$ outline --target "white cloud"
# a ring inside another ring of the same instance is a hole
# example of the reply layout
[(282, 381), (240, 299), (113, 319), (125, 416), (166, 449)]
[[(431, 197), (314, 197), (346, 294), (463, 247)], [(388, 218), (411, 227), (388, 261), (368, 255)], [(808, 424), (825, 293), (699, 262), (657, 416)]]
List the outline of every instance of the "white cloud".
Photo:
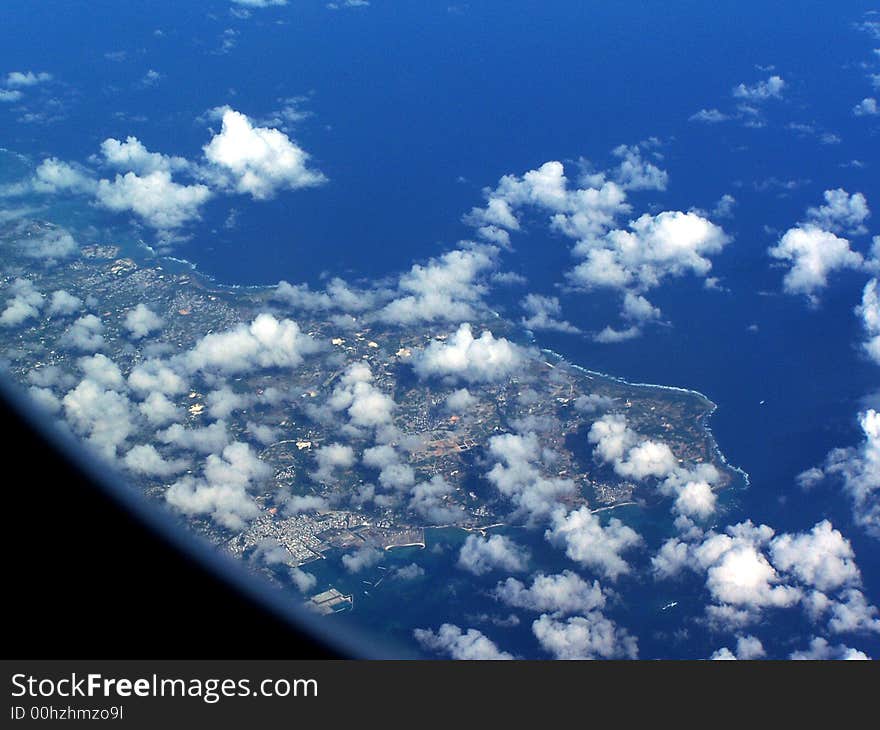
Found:
[(866, 232), (864, 222), (871, 215), (865, 196), (859, 192), (852, 194), (841, 188), (824, 191), (825, 204), (817, 207), (811, 207), (807, 209), (807, 218), (809, 222), (825, 230), (837, 233), (862, 234)]
[(603, 527), (598, 517), (590, 512), (589, 508), (585, 506), (567, 513), (561, 510), (554, 514), (552, 526), (545, 531), (545, 538), (556, 547), (564, 548), (566, 555), (572, 560), (583, 566), (597, 571), (611, 580), (615, 580), (621, 575), (629, 572), (630, 567), (621, 555), (641, 544), (641, 537), (631, 528), (623, 524), (620, 520), (613, 518)]
[(576, 616), (563, 620), (556, 619), (548, 615), (543, 615), (533, 623), (532, 629), (542, 648), (555, 658), (563, 660), (606, 659), (624, 658), (635, 659), (638, 655), (637, 643), (635, 639), (599, 612), (592, 612), (584, 616)]
[(616, 329), (608, 325), (593, 337), (594, 341), (603, 344), (614, 344), (630, 340), (639, 337), (642, 332), (640, 327), (633, 325), (623, 329)]
[(628, 231), (620, 229), (610, 231), (604, 238), (580, 240), (574, 252), (586, 259), (569, 274), (573, 284), (586, 287), (636, 288), (647, 289), (658, 286), (664, 278), (681, 276), (687, 273), (706, 276), (713, 266), (707, 256), (720, 252), (730, 240), (721, 228), (694, 212), (666, 211), (653, 216), (645, 214), (630, 223)]
[(508, 660), (513, 659), (512, 655), (499, 649), (496, 644), (478, 630), (471, 628), (464, 631), (456, 625), (446, 623), (441, 625), (436, 632), (428, 629), (415, 629), (413, 633), (420, 645), (429, 650), (448, 655), (453, 659), (462, 660)]
[(558, 298), (529, 293), (522, 301), (521, 305), (526, 315), (521, 322), (529, 330), (546, 330), (570, 333), (577, 333), (581, 330), (569, 322), (561, 319), (561, 306)]
[(803, 582), (811, 585), (825, 592), (838, 589), (842, 586), (860, 583), (860, 574), (855, 562), (855, 556), (850, 544), (839, 531), (834, 529), (828, 519), (816, 524), (809, 533), (789, 534), (780, 535), (770, 543), (770, 555), (773, 563), (781, 570), (791, 572)]
[(733, 652), (725, 646), (712, 654), (711, 659), (716, 660), (752, 660), (764, 658), (766, 654), (762, 643), (758, 638), (749, 635), (743, 636), (737, 636), (736, 652)]
[(151, 392), (143, 402), (138, 405), (138, 409), (143, 416), (154, 426), (163, 426), (180, 419), (182, 415), (180, 411), (174, 403), (167, 398), (167, 396), (160, 392)]
[(511, 501), (515, 509), (510, 518), (516, 520), (525, 518), (529, 525), (548, 519), (558, 506), (560, 500), (570, 496), (577, 490), (574, 482), (569, 479), (545, 476), (542, 472), (541, 461), (546, 452), (542, 447), (536, 434), (530, 432), (523, 434), (502, 434), (491, 437), (489, 441), (489, 455), (495, 463), (486, 476), (502, 496)]
[(187, 515), (208, 515), (218, 524), (231, 530), (239, 530), (259, 513), (259, 509), (247, 490), (271, 476), (272, 469), (258, 458), (247, 444), (234, 442), (224, 447), (221, 454), (212, 453), (206, 458), (201, 479), (187, 476), (170, 486), (166, 492), (166, 499), (170, 505)]
[(827, 640), (821, 637), (813, 637), (808, 648), (804, 650), (795, 651), (789, 657), (794, 660), (869, 660), (870, 658), (862, 651), (842, 645), (832, 646)]
[(84, 170), (53, 157), (45, 159), (38, 165), (30, 182), (30, 186), (35, 192), (48, 194), (61, 192), (82, 193), (90, 193), (95, 191), (97, 183)]
[(91, 356), (79, 358), (77, 363), (86, 377), (103, 387), (121, 391), (125, 389), (125, 381), (119, 367), (105, 355), (99, 353)]
[(287, 4), (287, 0), (230, 0), (235, 4), (247, 7), (258, 8), (263, 8), (275, 6), (283, 6)]
[(76, 432), (85, 437), (89, 443), (110, 459), (115, 457), (118, 449), (135, 430), (132, 406), (127, 397), (88, 378), (84, 378), (77, 386), (66, 394), (62, 400), (66, 418)]
[(520, 572), (527, 569), (529, 556), (527, 551), (505, 536), (496, 534), (487, 538), (470, 533), (460, 550), (457, 565), (462, 569), (479, 576), (493, 571)]
[(83, 303), (81, 299), (71, 294), (65, 290), (57, 290), (50, 296), (48, 311), (51, 315), (63, 316), (71, 315), (82, 309)]
[(124, 142), (113, 138), (109, 138), (103, 141), (100, 148), (104, 163), (116, 168), (133, 172), (139, 175), (146, 175), (158, 171), (171, 172), (189, 169), (190, 164), (186, 159), (149, 151), (137, 137), (129, 136)]
[(447, 396), (445, 401), (447, 410), (453, 413), (465, 413), (477, 402), (477, 398), (471, 394), (467, 388), (462, 388), (454, 391)]
[(875, 116), (880, 114), (880, 107), (879, 107), (876, 99), (872, 97), (866, 97), (853, 107), (852, 114), (857, 117), (866, 116)]
[(381, 562), (383, 555), (382, 551), (376, 548), (367, 546), (363, 546), (351, 553), (342, 556), (342, 563), (346, 570), (351, 573), (356, 573), (374, 566)]
[(329, 401), (330, 407), (336, 411), (346, 411), (353, 426), (367, 428), (383, 426), (391, 423), (393, 410), (396, 406), (393, 399), (372, 384), (373, 375), (368, 364), (360, 362), (351, 365), (342, 376)]
[(789, 229), (782, 237), (776, 246), (769, 249), (768, 253), (774, 258), (788, 263), (790, 267), (783, 280), (783, 287), (786, 292), (792, 294), (803, 294), (815, 301), (816, 292), (826, 287), (828, 275), (835, 271), (849, 268), (858, 269), (864, 264), (861, 254), (850, 249), (848, 240), (810, 224)]
[(85, 352), (95, 352), (107, 345), (103, 337), (104, 326), (100, 318), (92, 314), (86, 314), (74, 321), (62, 337), (62, 343), (72, 348)]
[(317, 584), (317, 578), (312, 574), (295, 567), (290, 569), (290, 577), (294, 584), (301, 593), (307, 593), (313, 589)]
[(166, 477), (175, 475), (187, 470), (191, 463), (185, 458), (173, 459), (165, 459), (152, 444), (141, 444), (133, 447), (127, 452), (122, 461), (127, 468), (134, 472), (150, 476)]
[(163, 320), (145, 304), (139, 303), (137, 306), (127, 312), (124, 321), (124, 325), (131, 335), (132, 339), (141, 339), (153, 332), (161, 328), (163, 324)]
[(861, 303), (854, 309), (862, 321), (863, 328), (868, 337), (866, 341), (862, 343), (863, 348), (873, 362), (880, 365), (880, 292), (878, 292), (878, 282), (877, 278), (872, 278), (864, 287)]
[(716, 108), (707, 109), (703, 108), (689, 117), (689, 121), (711, 124), (721, 123), (730, 119), (729, 115), (722, 112)]
[(495, 338), (491, 331), (485, 330), (479, 338), (474, 338), (470, 323), (465, 323), (445, 341), (435, 341), (413, 356), (413, 368), (420, 378), (439, 377), (447, 377), (475, 383), (484, 382), (496, 382), (506, 379), (521, 369), (524, 362), (524, 355), (520, 347), (503, 338)]
[(206, 426), (187, 428), (177, 422), (162, 431), (156, 433), (156, 437), (161, 442), (175, 445), (182, 449), (192, 450), (206, 454), (210, 454), (222, 451), (230, 441), (230, 437), (224, 421), (217, 421)]
[(314, 456), (318, 466), (317, 471), (312, 475), (316, 481), (323, 482), (330, 481), (334, 476), (337, 469), (349, 469), (355, 464), (356, 460), (354, 452), (350, 446), (339, 443), (332, 443), (315, 449)]
[(732, 93), (734, 97), (745, 101), (754, 102), (763, 101), (772, 98), (780, 98), (785, 87), (785, 82), (779, 75), (772, 75), (767, 79), (750, 86), (742, 83), (735, 87)]
[(386, 322), (405, 325), (414, 323), (439, 321), (456, 322), (471, 318), (475, 315), (475, 308), (486, 289), (479, 278), (493, 267), (496, 249), (489, 247), (481, 247), (470, 250), (456, 249), (448, 252), (424, 265), (416, 264), (407, 272), (401, 276), (398, 283), (399, 295), (378, 312), (378, 318)]
[(694, 533), (695, 542), (686, 542), (677, 538), (669, 539), (651, 561), (658, 578), (673, 577), (686, 567), (706, 576), (706, 587), (713, 602), (707, 608), (707, 615), (712, 622), (728, 627), (742, 626), (758, 620), (765, 609), (785, 609), (801, 605), (810, 620), (817, 621), (826, 615), (831, 632), (880, 631), (880, 619), (876, 618), (878, 612), (857, 588), (861, 580), (850, 543), (827, 521), (819, 522), (807, 533), (784, 533), (777, 536), (770, 527), (747, 521), (727, 528), (725, 532)]
[(616, 181), (624, 190), (650, 190), (665, 191), (668, 184), (668, 173), (642, 157), (642, 149), (640, 145), (621, 145), (613, 150), (612, 154), (622, 160), (614, 172)]
[(131, 388), (142, 395), (157, 393), (168, 395), (174, 395), (182, 393), (188, 389), (188, 385), (183, 376), (167, 363), (157, 359), (148, 359), (133, 368), (128, 377), (128, 383)]
[(116, 212), (130, 211), (142, 218), (147, 225), (161, 231), (174, 230), (200, 217), (200, 208), (212, 195), (211, 190), (203, 184), (182, 185), (173, 181), (169, 172), (165, 170), (157, 170), (142, 176), (130, 171), (123, 175), (117, 174), (113, 181), (103, 179), (98, 182), (96, 198), (99, 205)]
[(221, 131), (203, 148), (205, 157), (213, 167), (211, 174), (216, 184), (233, 188), (236, 192), (250, 195), (257, 200), (271, 198), (278, 190), (310, 187), (324, 183), (326, 179), (321, 173), (309, 169), (307, 165), (309, 155), (289, 139), (287, 135), (276, 129), (255, 126), (247, 116), (230, 108), (223, 109)]
[(412, 488), (408, 505), (409, 510), (416, 513), (424, 520), (433, 525), (447, 525), (460, 523), (465, 519), (466, 514), (461, 506), (450, 500), (456, 489), (439, 474), (434, 474), (429, 481), (418, 483)]
[(53, 77), (49, 72), (19, 71), (12, 71), (7, 74), (6, 81), (6, 85), (10, 87), (28, 87), (33, 86), (50, 81)]
[(499, 583), (493, 593), (495, 597), (510, 606), (559, 617), (564, 615), (582, 613), (604, 608), (606, 598), (597, 580), (589, 583), (572, 571), (566, 570), (559, 574), (551, 575), (539, 573), (533, 577), (531, 585), (527, 587), (520, 581), (511, 577)]
[(288, 319), (277, 320), (272, 314), (261, 313), (249, 324), (242, 324), (220, 333), (212, 333), (205, 336), (186, 354), (186, 363), (192, 371), (216, 371), (227, 374), (251, 371), (260, 368), (276, 368), (297, 367), (303, 360), (304, 355), (314, 353), (318, 348), (317, 342), (308, 335), (302, 332), (297, 323)]
[(44, 303), (44, 296), (37, 290), (29, 279), (18, 278), (13, 281), (8, 290), (13, 296), (7, 300), (6, 306), (0, 315), (0, 325), (8, 327), (16, 327), (31, 319), (37, 318)]

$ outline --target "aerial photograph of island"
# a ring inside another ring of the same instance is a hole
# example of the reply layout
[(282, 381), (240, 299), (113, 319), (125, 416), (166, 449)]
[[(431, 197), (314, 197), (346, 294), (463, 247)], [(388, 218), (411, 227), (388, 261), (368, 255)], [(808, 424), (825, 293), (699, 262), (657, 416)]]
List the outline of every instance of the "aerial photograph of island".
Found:
[(880, 230), (876, 222), (880, 76), (880, 12), (867, 3), (813, 3), (802, 15), (792, 4), (596, 3), (217, 0), (106, 5), (14, 0), (0, 29), (0, 374), (51, 436), (108, 472), (111, 486), (252, 579), (294, 623), (306, 617), (330, 637), (362, 636), (374, 656), (432, 659), (867, 659), (880, 657)]

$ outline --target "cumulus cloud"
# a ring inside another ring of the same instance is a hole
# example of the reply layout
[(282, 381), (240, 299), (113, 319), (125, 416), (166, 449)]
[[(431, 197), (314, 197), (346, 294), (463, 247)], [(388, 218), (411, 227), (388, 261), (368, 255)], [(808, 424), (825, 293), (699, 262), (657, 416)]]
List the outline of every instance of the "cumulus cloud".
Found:
[(716, 108), (703, 108), (698, 111), (689, 117), (689, 121), (711, 124), (721, 123), (730, 119), (729, 115), (722, 112)]
[(457, 322), (472, 318), (476, 312), (476, 306), (486, 289), (480, 278), (493, 267), (496, 249), (488, 246), (469, 250), (461, 249), (452, 250), (424, 265), (416, 264), (399, 279), (397, 296), (380, 310), (377, 316), (380, 320), (391, 323), (405, 325), (421, 322), (432, 322), (436, 321)]
[(12, 283), (7, 292), (12, 295), (7, 301), (5, 307), (0, 315), (0, 325), (7, 327), (16, 327), (31, 319), (39, 317), (45, 298), (35, 287), (29, 279), (17, 278)]
[(222, 333), (212, 333), (205, 336), (186, 354), (186, 362), (191, 371), (215, 371), (226, 374), (245, 372), (261, 368), (286, 368), (299, 366), (305, 355), (316, 352), (319, 346), (315, 340), (301, 331), (297, 323), (288, 319), (277, 320), (272, 314), (261, 313), (249, 325), (243, 323)]
[(414, 636), (421, 646), (432, 651), (447, 655), (454, 659), (461, 660), (508, 660), (513, 659), (512, 655), (499, 649), (496, 644), (478, 630), (470, 628), (465, 631), (455, 625), (446, 623), (441, 625), (436, 632), (428, 629), (414, 629)]
[(273, 294), (275, 300), (283, 302), (296, 309), (303, 309), (311, 311), (334, 310), (358, 313), (375, 307), (385, 292), (374, 289), (365, 289), (354, 287), (341, 278), (334, 277), (327, 284), (324, 290), (313, 291), (308, 284), (292, 284), (283, 280), (279, 282)]
[(86, 377), (103, 387), (121, 391), (125, 389), (125, 381), (119, 367), (107, 356), (99, 353), (88, 357), (79, 358), (77, 364)]
[(150, 476), (165, 477), (173, 476), (187, 470), (190, 466), (190, 461), (184, 458), (172, 459), (165, 459), (152, 444), (141, 444), (133, 447), (126, 453), (122, 461), (126, 468), (134, 472)]
[(570, 479), (546, 476), (543, 472), (541, 461), (546, 453), (534, 431), (523, 434), (502, 434), (491, 437), (489, 441), (489, 455), (495, 463), (486, 475), (488, 481), (495, 486), (498, 492), (515, 506), (511, 519), (525, 519), (528, 525), (547, 519), (558, 506), (559, 501), (575, 493), (577, 487)]
[(183, 376), (167, 363), (154, 358), (146, 360), (132, 369), (128, 378), (128, 383), (131, 388), (142, 395), (157, 393), (168, 395), (175, 395), (185, 392), (188, 388), (187, 382)]
[(741, 83), (734, 88), (732, 93), (735, 98), (750, 102), (758, 102), (767, 100), (773, 98), (780, 98), (786, 85), (783, 79), (777, 75), (773, 75), (768, 78), (753, 85), (748, 85)]
[(48, 262), (69, 258), (78, 253), (79, 247), (73, 236), (66, 229), (53, 227), (28, 236), (20, 240), (19, 247), (23, 254), (30, 258)]
[(69, 293), (65, 290), (56, 290), (50, 297), (48, 310), (49, 314), (59, 316), (66, 316), (74, 314), (82, 308), (83, 304), (82, 300), (78, 297)]
[(873, 362), (880, 365), (880, 293), (878, 293), (878, 282), (876, 278), (872, 278), (864, 287), (861, 303), (854, 309), (861, 320), (867, 339), (861, 344), (864, 350)]
[(137, 306), (127, 312), (125, 317), (123, 323), (133, 339), (141, 339), (153, 332), (161, 328), (163, 324), (163, 320), (145, 304), (139, 303)]
[(408, 504), (408, 509), (417, 514), (424, 520), (433, 525), (447, 525), (461, 523), (467, 515), (461, 506), (451, 500), (455, 490), (454, 486), (448, 482), (440, 474), (435, 474), (430, 480), (416, 484), (410, 492), (410, 498)]
[(545, 614), (532, 623), (533, 632), (542, 648), (556, 659), (565, 660), (613, 659), (617, 658), (634, 659), (638, 656), (637, 640), (599, 612), (592, 612), (584, 616), (576, 616), (561, 620)]
[(531, 585), (527, 587), (520, 581), (511, 577), (499, 583), (493, 593), (494, 597), (510, 606), (559, 617), (564, 615), (582, 613), (604, 608), (606, 601), (605, 596), (597, 580), (589, 583), (572, 571), (566, 570), (559, 574), (551, 575), (539, 573), (533, 577)]
[(156, 436), (159, 441), (167, 444), (171, 444), (183, 449), (192, 450), (206, 454), (218, 453), (230, 442), (230, 438), (225, 421), (217, 421), (206, 426), (186, 428), (182, 424), (176, 423), (161, 431), (157, 432)]
[(232, 0), (232, 2), (238, 5), (255, 8), (263, 8), (275, 6), (283, 6), (287, 4), (287, 0)]
[(165, 155), (160, 153), (150, 152), (137, 137), (130, 136), (123, 142), (114, 138), (109, 138), (103, 141), (100, 147), (101, 151), (102, 162), (113, 167), (132, 172), (139, 175), (147, 175), (158, 171), (171, 172), (189, 169), (190, 164), (185, 158)]
[(379, 470), (379, 483), (387, 489), (396, 489), (401, 490), (411, 487), (415, 482), (415, 472), (409, 465), (401, 462), (399, 451), (387, 444), (382, 444), (364, 450), (362, 460), (365, 465)]
[(658, 286), (664, 278), (681, 276), (687, 273), (703, 276), (707, 275), (712, 266), (708, 256), (718, 253), (730, 240), (721, 228), (694, 212), (666, 211), (655, 215), (644, 214), (629, 224), (629, 230), (615, 229), (600, 238), (582, 239), (575, 247), (575, 253), (585, 259), (570, 272), (570, 280), (573, 284), (587, 288), (602, 287), (625, 289), (648, 289)]
[(825, 204), (817, 207), (811, 207), (807, 209), (807, 220), (820, 228), (837, 233), (846, 233), (854, 235), (863, 234), (867, 231), (863, 223), (871, 215), (865, 196), (861, 193), (850, 194), (841, 188), (824, 191)]
[(313, 589), (317, 584), (317, 578), (313, 575), (297, 567), (290, 569), (290, 576), (293, 583), (301, 593), (307, 593)]
[(837, 477), (842, 481), (844, 490), (851, 500), (854, 520), (872, 536), (880, 540), (880, 414), (872, 408), (859, 415), (859, 422), (863, 435), (863, 440), (859, 445), (849, 448), (835, 449), (827, 456), (824, 468), (825, 473)]
[(135, 430), (132, 405), (126, 396), (87, 377), (63, 397), (62, 402), (66, 419), (77, 433), (85, 437), (88, 443), (109, 458), (114, 459), (118, 450)]
[(259, 515), (259, 508), (247, 490), (271, 476), (272, 469), (258, 458), (247, 444), (235, 441), (223, 448), (220, 454), (213, 453), (208, 455), (200, 478), (185, 476), (170, 486), (166, 492), (166, 501), (185, 515), (207, 515), (218, 524), (231, 530), (241, 530), (249, 520)]
[(827, 639), (820, 637), (813, 637), (807, 649), (795, 651), (789, 657), (794, 660), (869, 660), (870, 658), (862, 651), (842, 645), (832, 646)]
[(315, 449), (314, 454), (318, 469), (312, 475), (315, 480), (321, 482), (326, 482), (333, 479), (337, 470), (351, 468), (356, 462), (354, 451), (350, 446), (339, 443), (333, 443)]
[(852, 114), (857, 117), (868, 116), (875, 116), (880, 114), (880, 108), (876, 99), (872, 97), (866, 97), (853, 107)]
[(574, 334), (580, 332), (579, 328), (567, 321), (561, 319), (561, 306), (557, 297), (549, 297), (530, 293), (520, 302), (526, 316), (522, 319), (523, 326), (531, 330), (545, 330), (562, 332)]
[(442, 377), (476, 383), (485, 382), (495, 382), (506, 379), (521, 369), (524, 362), (524, 354), (521, 348), (505, 338), (496, 338), (491, 331), (485, 330), (478, 338), (474, 338), (470, 323), (465, 323), (445, 341), (434, 341), (413, 357), (413, 367), (419, 378)]
[(583, 566), (597, 571), (611, 580), (616, 580), (619, 576), (630, 572), (630, 565), (623, 559), (622, 554), (640, 545), (643, 539), (636, 532), (616, 518), (612, 518), (606, 526), (602, 525), (599, 517), (591, 513), (587, 506), (566, 513), (561, 509), (553, 515), (552, 526), (545, 531), (545, 538), (553, 545), (565, 550), (565, 554), (572, 560)]
[(74, 321), (61, 338), (63, 344), (71, 348), (85, 352), (95, 352), (105, 347), (106, 343), (103, 336), (104, 326), (100, 318), (92, 314), (86, 314)]
[(527, 551), (508, 537), (501, 535), (493, 535), (487, 538), (474, 534), (470, 534), (460, 549), (457, 565), (462, 569), (479, 576), (493, 571), (520, 572), (527, 569), (529, 556)]
[(214, 110), (223, 126), (203, 148), (203, 158), (197, 161), (151, 151), (137, 137), (129, 136), (124, 139), (108, 138), (101, 143), (100, 153), (89, 158), (92, 165), (120, 170), (112, 179), (103, 178), (79, 166), (53, 158), (45, 159), (27, 182), (4, 186), (2, 193), (6, 195), (22, 194), (28, 192), (85, 194), (93, 197), (96, 204), (114, 212), (133, 214), (148, 226), (156, 230), (163, 241), (173, 240), (183, 226), (200, 219), (202, 206), (219, 193), (246, 193), (259, 200), (270, 198), (278, 191), (313, 186), (325, 182), (325, 176), (307, 167), (308, 155), (278, 129), (257, 126), (245, 115), (227, 107)]
[(660, 578), (672, 577), (687, 568), (705, 576), (707, 589), (712, 601), (706, 611), (710, 621), (729, 627), (742, 626), (759, 619), (765, 609), (783, 609), (802, 606), (808, 617), (815, 621), (827, 616), (829, 630), (833, 632), (880, 631), (880, 619), (876, 619), (877, 609), (869, 604), (858, 588), (861, 578), (850, 543), (827, 521), (818, 522), (809, 532), (775, 534), (772, 528), (747, 521), (729, 527), (722, 533), (711, 531), (690, 543), (675, 537), (666, 542), (652, 560), (655, 573)]
[(29, 87), (50, 81), (53, 76), (47, 72), (35, 72), (30, 70), (28, 71), (13, 71), (8, 73), (6, 79), (6, 86), (15, 88)]
[(777, 244), (767, 251), (772, 257), (788, 263), (790, 267), (783, 280), (783, 287), (786, 292), (792, 294), (803, 294), (815, 301), (816, 292), (826, 287), (829, 273), (844, 269), (857, 269), (862, 266), (863, 258), (861, 254), (851, 250), (847, 239), (839, 237), (832, 232), (823, 230), (813, 225), (808, 225), (788, 229)]
[(716, 660), (754, 660), (764, 658), (766, 654), (762, 642), (756, 637), (749, 635), (741, 635), (737, 637), (736, 651), (732, 651), (725, 646), (712, 654), (711, 659)]
[(148, 422), (155, 426), (163, 426), (180, 419), (182, 415), (176, 405), (164, 394), (160, 392), (154, 392), (149, 394), (143, 402), (138, 405), (138, 409)]
[(809, 533), (783, 534), (774, 539), (770, 545), (770, 554), (772, 561), (780, 570), (789, 571), (797, 577), (801, 582), (809, 584), (825, 592), (836, 590), (842, 586), (856, 584), (861, 579), (859, 570), (855, 563), (855, 556), (850, 544), (839, 531), (834, 529), (827, 519), (815, 525)]
[(664, 191), (668, 184), (668, 173), (642, 157), (642, 145), (621, 145), (613, 150), (612, 154), (622, 160), (614, 172), (616, 181), (624, 190), (653, 190)]
[(308, 168), (309, 155), (289, 139), (287, 135), (276, 129), (255, 126), (247, 116), (230, 108), (222, 110), (222, 129), (206, 144), (203, 151), (206, 159), (213, 167), (211, 173), (215, 184), (228, 187), (259, 200), (270, 198), (279, 190), (304, 188), (321, 184), (327, 180), (321, 173)]
[(342, 556), (342, 563), (346, 570), (351, 573), (357, 573), (374, 566), (381, 562), (383, 555), (382, 551), (376, 548), (368, 546), (362, 546), (352, 553), (347, 554)]
[(454, 413), (462, 413), (466, 412), (477, 402), (477, 398), (471, 394), (467, 388), (462, 388), (453, 391), (446, 397), (445, 404), (448, 411)]
[(394, 400), (371, 383), (373, 376), (368, 363), (353, 363), (343, 374), (329, 401), (330, 407), (336, 411), (344, 411), (348, 414), (351, 424), (356, 427), (370, 428), (390, 424), (395, 406)]
[(99, 205), (116, 212), (133, 212), (151, 227), (163, 231), (178, 229), (187, 223), (200, 218), (200, 207), (212, 196), (211, 189), (201, 184), (183, 185), (172, 180), (171, 174), (165, 170), (157, 170), (141, 176), (133, 172), (116, 175), (113, 181), (103, 179), (99, 181), (96, 191), (96, 200)]

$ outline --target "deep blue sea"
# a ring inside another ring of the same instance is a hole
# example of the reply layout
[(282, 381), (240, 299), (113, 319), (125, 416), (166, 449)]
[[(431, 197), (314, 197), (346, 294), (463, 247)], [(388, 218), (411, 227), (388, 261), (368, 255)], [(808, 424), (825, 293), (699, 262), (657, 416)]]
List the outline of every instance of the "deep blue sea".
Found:
[[(225, 103), (259, 119), (292, 98), (305, 115), (289, 129), (330, 183), (258, 203), (243, 196), (213, 200), (176, 254), (226, 284), (271, 284), (281, 278), (318, 285), (329, 275), (375, 280), (450, 248), (471, 233), (460, 219), (500, 177), (558, 159), (573, 171), (579, 157), (606, 168), (616, 145), (657, 137), (670, 182), (667, 192), (632, 192), (634, 211), (710, 209), (725, 192), (737, 198), (733, 218), (718, 221), (735, 240), (713, 261), (722, 289), (707, 291), (697, 279), (672, 279), (651, 296), (670, 324), (648, 328), (642, 338), (615, 345), (596, 344), (587, 336), (537, 333), (537, 342), (584, 366), (635, 381), (681, 386), (703, 392), (719, 406), (710, 423), (723, 454), (752, 477), (750, 490), (737, 494), (721, 520), (766, 522), (778, 530), (805, 530), (826, 516), (853, 542), (868, 596), (880, 601), (878, 545), (853, 524), (848, 502), (832, 483), (806, 493), (794, 484), (796, 474), (820, 463), (830, 449), (858, 442), (857, 413), (880, 385), (880, 373), (857, 350), (862, 333), (854, 312), (866, 275), (837, 273), (816, 309), (780, 292), (783, 271), (772, 266), (765, 250), (831, 187), (863, 192), (873, 207), (879, 207), (877, 124), (851, 115), (852, 105), (871, 92), (864, 68), (880, 41), (854, 27), (874, 5), (867, 2), (600, 2), (519, 0), (454, 4), (373, 0), (369, 7), (329, 10), (323, 2), (300, 1), (235, 18), (227, 1), (197, 2), (7, 0), (0, 14), (0, 71), (42, 69), (54, 75), (53, 86), (35, 91), (53, 117), (26, 123), (10, 104), (0, 110), (0, 146), (37, 164), (46, 155), (85, 163), (104, 138), (135, 135), (151, 150), (195, 158), (209, 134), (197, 117)], [(454, 535), (430, 535), (427, 550), (402, 550), (388, 557), (385, 567), (417, 562), (445, 587), (435, 594), (424, 591), (424, 578), (357, 598), (355, 614), (381, 623), (391, 637), (404, 639), (414, 626), (468, 621), (514, 652), (533, 646), (528, 624), (499, 628), (478, 616), (505, 612), (486, 592), (488, 581), (472, 579), (454, 567)], [(612, 297), (560, 290), (563, 272), (571, 266), (570, 243), (533, 220), (503, 256), (504, 268), (526, 275), (529, 285), (493, 292), (492, 301), (513, 318), (526, 291), (560, 296), (566, 318), (585, 330), (601, 330), (615, 311)], [(679, 599), (681, 611), (698, 613), (702, 605), (688, 606), (689, 584), (655, 584), (641, 573), (619, 586), (628, 599), (611, 613), (639, 637), (641, 656), (708, 656), (723, 639), (675, 635), (682, 622), (659, 607)], [(771, 66), (788, 84), (785, 99), (765, 106), (765, 127), (688, 122), (700, 108), (732, 109), (731, 88), (767, 77)], [(151, 233), (80, 203), (55, 203), (44, 212), (84, 232), (91, 224), (150, 242)], [(559, 571), (566, 560), (532, 533), (516, 536), (533, 549), (537, 567)], [(660, 536), (669, 528), (628, 507), (627, 517)], [(822, 144), (815, 134), (797, 133), (792, 122), (837, 135), (838, 143)], [(15, 180), (19, 166), (6, 154), (1, 177)], [(876, 658), (880, 641), (866, 636), (857, 646)], [(379, 574), (325, 578), (355, 585)], [(139, 83), (150, 68), (162, 75), (153, 87)], [(871, 236), (861, 236), (852, 245), (865, 252)], [(235, 227), (223, 225), (234, 208)]]

